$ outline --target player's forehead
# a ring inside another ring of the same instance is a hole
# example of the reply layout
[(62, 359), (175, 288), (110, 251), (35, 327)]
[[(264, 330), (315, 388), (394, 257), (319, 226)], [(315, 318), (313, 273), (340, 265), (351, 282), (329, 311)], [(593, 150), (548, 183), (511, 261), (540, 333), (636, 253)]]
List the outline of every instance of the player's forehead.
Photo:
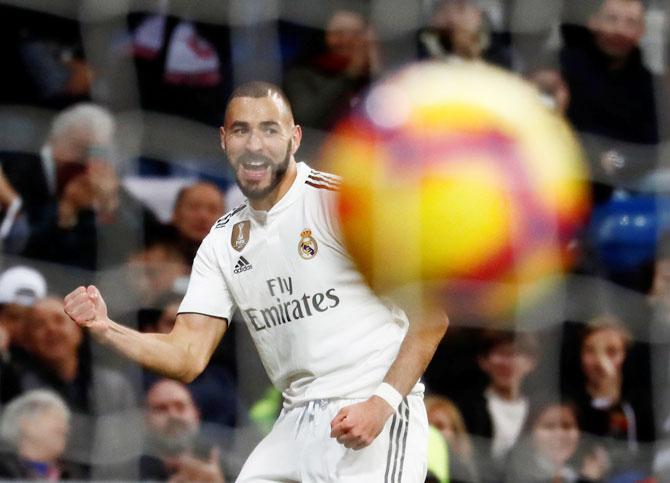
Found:
[(261, 97), (241, 96), (233, 98), (229, 103), (224, 122), (224, 127), (229, 127), (234, 123), (241, 122), (251, 124), (256, 124), (266, 122), (275, 122), (282, 125), (292, 125), (293, 121), (291, 113), (282, 97), (274, 93), (270, 93), (266, 96)]

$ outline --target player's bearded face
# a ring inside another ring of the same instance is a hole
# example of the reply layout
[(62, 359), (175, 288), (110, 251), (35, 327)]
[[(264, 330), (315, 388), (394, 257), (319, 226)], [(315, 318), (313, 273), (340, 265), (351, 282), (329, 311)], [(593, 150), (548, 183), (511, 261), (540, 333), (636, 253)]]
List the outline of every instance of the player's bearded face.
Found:
[(273, 191), (280, 183), (286, 174), (290, 161), (292, 150), (292, 140), (288, 139), (287, 147), (283, 157), (277, 161), (263, 154), (246, 151), (241, 154), (237, 159), (231, 159), (231, 165), (233, 166), (237, 183), (240, 189), (245, 196), (250, 199), (259, 199), (263, 198)]

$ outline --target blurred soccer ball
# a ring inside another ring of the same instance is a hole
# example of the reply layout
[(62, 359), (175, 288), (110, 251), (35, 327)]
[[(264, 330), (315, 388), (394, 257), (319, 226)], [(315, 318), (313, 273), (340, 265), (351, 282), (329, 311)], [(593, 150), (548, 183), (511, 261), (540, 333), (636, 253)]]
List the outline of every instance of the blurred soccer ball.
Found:
[(372, 88), (358, 110), (337, 126), (323, 150), (323, 160), (343, 178), (339, 209), (345, 241), (352, 256), (367, 281), (378, 293), (419, 282), (435, 286), (451, 305), (462, 304), (482, 313), (498, 313), (514, 306), (520, 291), (564, 269), (570, 262), (566, 246), (585, 217), (589, 206), (582, 152), (566, 123), (544, 106), (534, 88), (512, 74), (480, 64), (449, 65), (433, 62), (410, 65)]

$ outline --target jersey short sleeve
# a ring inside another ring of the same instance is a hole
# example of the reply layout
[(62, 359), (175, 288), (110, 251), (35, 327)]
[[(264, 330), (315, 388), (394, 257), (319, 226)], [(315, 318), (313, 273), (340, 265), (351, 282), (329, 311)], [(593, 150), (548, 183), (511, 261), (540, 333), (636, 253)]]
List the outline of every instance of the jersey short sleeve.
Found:
[(179, 313), (198, 313), (230, 320), (235, 309), (235, 305), (229, 291), (215, 253), (212, 233), (203, 240), (203, 241), (195, 257), (187, 291), (179, 308)]

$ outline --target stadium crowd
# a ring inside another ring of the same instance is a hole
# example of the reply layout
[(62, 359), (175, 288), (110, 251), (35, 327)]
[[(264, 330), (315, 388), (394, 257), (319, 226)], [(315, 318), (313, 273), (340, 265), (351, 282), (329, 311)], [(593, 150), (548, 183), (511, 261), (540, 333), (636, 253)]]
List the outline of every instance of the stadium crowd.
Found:
[(426, 373), (426, 405), (431, 426), (428, 482), (670, 482), (670, 187), (665, 154), (668, 79), (661, 52), (667, 31), (652, 30), (654, 18), (669, 15), (661, 3), (638, 0), (550, 1), (441, 0), (417, 2), (412, 14), (421, 19), (412, 29), (394, 29), (379, 21), (379, 5), (368, 1), (333, 2), (331, 10), (305, 7), (302, 18), (281, 2), (286, 11), (270, 21), (261, 13), (263, 2), (251, 2), (234, 18), (229, 2), (130, 1), (120, 10), (84, 0), (0, 2), (0, 50), (4, 68), (0, 81), (0, 239), (2, 251), (0, 282), (0, 479), (204, 481), (233, 481), (247, 454), (279, 413), (281, 402), (263, 374), (244, 329), (233, 323), (205, 372), (188, 386), (150, 374), (94, 343), (63, 311), (62, 296), (80, 284), (101, 285), (113, 318), (141, 331), (168, 332), (172, 327), (197, 248), (215, 222), (241, 200), (216, 138), (225, 100), (235, 83), (259, 77), (282, 85), (306, 134), (298, 158), (319, 168), (319, 147), (337, 121), (358, 104), (372, 82), (403, 63), (424, 59), (447, 63), (484, 62), (506, 69), (536, 85), (541, 100), (573, 125), (587, 155), (593, 204), (591, 214), (571, 246), (576, 262), (558, 289), (509, 320), (480, 320), (475, 313), (451, 315), (451, 327)]

